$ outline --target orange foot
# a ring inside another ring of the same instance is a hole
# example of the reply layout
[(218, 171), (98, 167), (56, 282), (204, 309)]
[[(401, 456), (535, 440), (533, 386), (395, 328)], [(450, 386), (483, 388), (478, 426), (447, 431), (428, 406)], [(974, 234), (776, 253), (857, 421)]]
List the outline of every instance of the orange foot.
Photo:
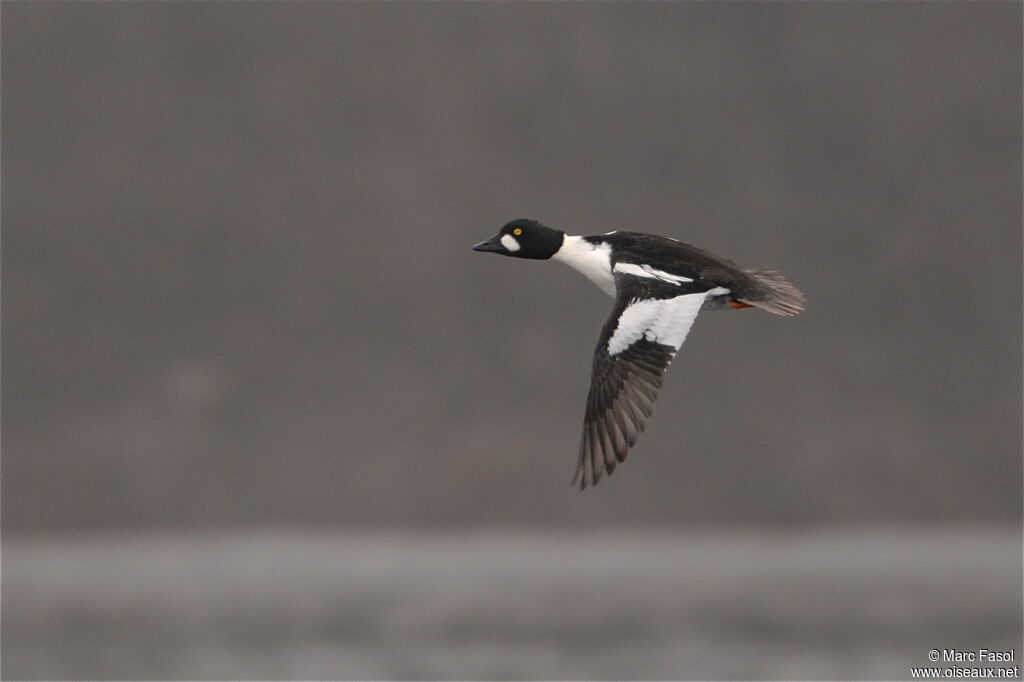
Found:
[(733, 300), (735, 301), (730, 301), (729, 305), (735, 309), (739, 309), (753, 307), (751, 304), (746, 303)]

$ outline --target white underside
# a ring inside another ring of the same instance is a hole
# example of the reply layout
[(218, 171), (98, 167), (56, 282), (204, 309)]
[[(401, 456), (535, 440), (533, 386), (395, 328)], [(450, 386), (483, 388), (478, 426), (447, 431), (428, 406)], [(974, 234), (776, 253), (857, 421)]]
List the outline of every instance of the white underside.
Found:
[(708, 293), (708, 291), (683, 295), (668, 299), (652, 299), (636, 301), (628, 306), (619, 317), (618, 324), (608, 342), (608, 355), (615, 355), (624, 351), (643, 337), (650, 341), (673, 347), (677, 350), (681, 347)]
[[(621, 353), (642, 338), (679, 349), (683, 343), (706, 297), (728, 293), (728, 289), (717, 287), (709, 291), (681, 295), (673, 298), (640, 300), (632, 303), (621, 314), (616, 328), (608, 342), (608, 354), (613, 355)], [(647, 265), (618, 263), (613, 270), (611, 264), (611, 247), (607, 244), (594, 244), (578, 236), (565, 235), (561, 248), (551, 257), (566, 264), (584, 275), (612, 297), (616, 295), (615, 274), (651, 278), (677, 285), (694, 281), (690, 278), (665, 272)]]
[(561, 261), (579, 272), (589, 279), (611, 296), (615, 296), (616, 290), (610, 262), (611, 247), (607, 244), (595, 245), (578, 236), (565, 235), (561, 249), (552, 256), (553, 260)]

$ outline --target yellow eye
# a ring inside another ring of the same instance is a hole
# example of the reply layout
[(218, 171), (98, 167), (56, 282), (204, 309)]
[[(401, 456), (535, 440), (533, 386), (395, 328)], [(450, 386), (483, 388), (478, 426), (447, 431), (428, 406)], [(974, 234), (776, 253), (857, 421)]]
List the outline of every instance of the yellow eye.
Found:
[(516, 236), (520, 236), (523, 232), (522, 228), (514, 228), (513, 233)]

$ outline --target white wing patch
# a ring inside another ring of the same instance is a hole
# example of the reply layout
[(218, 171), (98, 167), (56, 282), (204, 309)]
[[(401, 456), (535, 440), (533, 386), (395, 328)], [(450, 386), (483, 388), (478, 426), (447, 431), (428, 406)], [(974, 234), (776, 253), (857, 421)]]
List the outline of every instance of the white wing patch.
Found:
[(636, 301), (627, 306), (618, 319), (618, 324), (608, 343), (608, 354), (613, 356), (626, 350), (642, 337), (649, 341), (671, 346), (678, 350), (683, 343), (706, 297), (708, 292), (699, 292), (666, 299), (649, 299)]
[(645, 264), (621, 263), (616, 263), (613, 269), (615, 273), (625, 274), (640, 277), (657, 279), (661, 281), (678, 285), (685, 282), (692, 282), (693, 278), (668, 273)]

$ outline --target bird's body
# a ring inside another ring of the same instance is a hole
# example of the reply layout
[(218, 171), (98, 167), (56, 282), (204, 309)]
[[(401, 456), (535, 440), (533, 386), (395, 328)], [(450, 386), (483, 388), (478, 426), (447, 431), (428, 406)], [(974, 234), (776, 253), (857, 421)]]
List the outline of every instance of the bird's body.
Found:
[(650, 417), (666, 370), (684, 341), (699, 310), (756, 307), (780, 315), (795, 315), (803, 309), (804, 296), (775, 272), (743, 269), (733, 262), (674, 239), (637, 232), (613, 232), (592, 236), (571, 236), (531, 220), (519, 219), (506, 224), (494, 238), (476, 245), (473, 249), (524, 258), (557, 260), (571, 266), (615, 298), (613, 311), (602, 330), (594, 357), (591, 386), (587, 401), (579, 463), (575, 479), (582, 488), (598, 483), (604, 471), (610, 475), (624, 459)]

